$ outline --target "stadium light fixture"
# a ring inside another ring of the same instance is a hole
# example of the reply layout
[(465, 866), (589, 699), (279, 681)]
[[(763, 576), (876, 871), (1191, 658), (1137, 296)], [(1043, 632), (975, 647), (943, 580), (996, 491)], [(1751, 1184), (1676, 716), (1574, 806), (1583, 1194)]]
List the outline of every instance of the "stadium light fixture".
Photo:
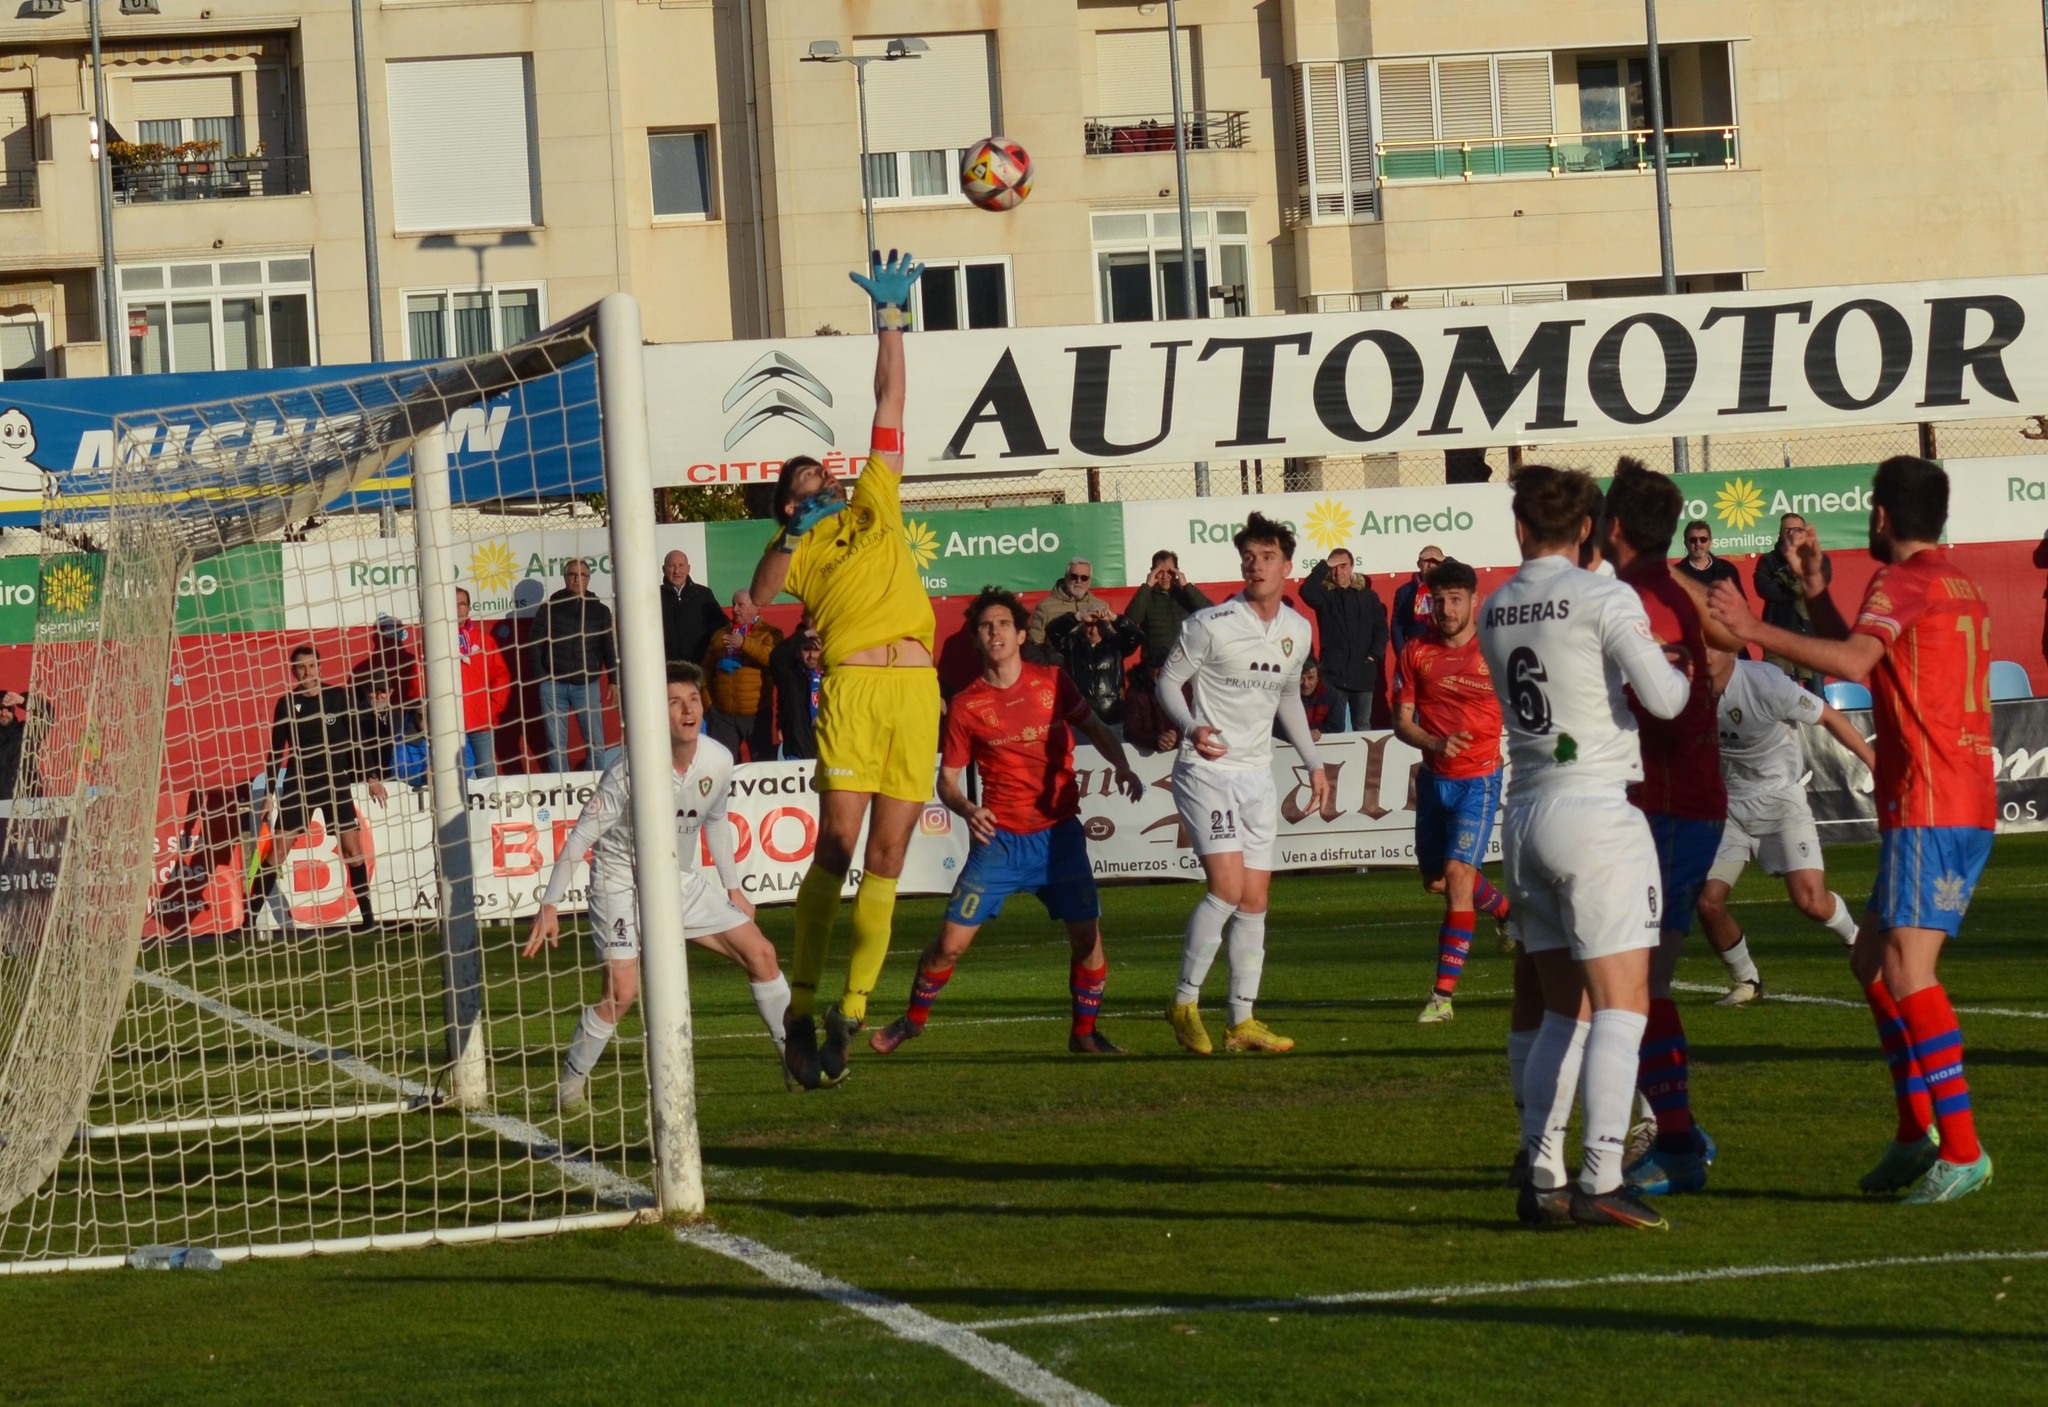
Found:
[[(107, 119), (108, 110), (103, 62), (100, 0), (69, 0), (86, 5), (89, 21), (90, 59), (94, 92), (91, 145), (97, 172), (101, 253), (101, 281), (100, 316), (109, 375), (119, 376), (128, 374), (125, 328), (120, 312), (113, 230), (111, 160), (106, 148), (116, 137)], [(31, 0), (21, 13), (31, 17), (61, 15), (67, 0)], [(128, 0), (121, 0), (123, 14), (158, 13), (153, 3), (146, 10), (133, 8)]]
[(928, 43), (917, 37), (897, 37), (888, 39), (881, 54), (845, 54), (837, 40), (815, 40), (810, 42), (802, 62), (847, 63), (855, 68), (858, 104), (862, 192), (867, 251), (862, 263), (872, 271), (878, 248), (875, 232), (864, 71), (869, 64), (919, 58), (930, 51)]

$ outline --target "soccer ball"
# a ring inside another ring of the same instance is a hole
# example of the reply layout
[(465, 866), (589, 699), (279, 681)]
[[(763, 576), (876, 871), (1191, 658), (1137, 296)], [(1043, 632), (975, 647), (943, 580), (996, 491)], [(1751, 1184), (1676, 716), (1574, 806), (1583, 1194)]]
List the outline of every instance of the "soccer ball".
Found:
[(1033, 170), (1031, 159), (1021, 145), (997, 135), (979, 142), (964, 153), (961, 169), (961, 189), (970, 201), (985, 210), (1004, 211), (1014, 208), (1030, 194)]

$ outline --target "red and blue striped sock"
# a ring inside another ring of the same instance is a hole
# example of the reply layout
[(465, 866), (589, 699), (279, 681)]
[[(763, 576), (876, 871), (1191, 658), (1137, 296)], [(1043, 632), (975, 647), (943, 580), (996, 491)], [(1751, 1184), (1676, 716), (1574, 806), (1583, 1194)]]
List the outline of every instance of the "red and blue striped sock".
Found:
[(1508, 917), (1510, 908), (1507, 896), (1497, 888), (1481, 873), (1475, 877), (1474, 901), (1475, 909), (1488, 915), (1498, 921), (1503, 921)]
[(1914, 1059), (1922, 1071), (1941, 1140), (1941, 1156), (1946, 1162), (1959, 1164), (1975, 1162), (1981, 1155), (1964, 1068), (1963, 1045), (1956, 1016), (1943, 987), (1937, 984), (1896, 1000), (1911, 1039)]
[(1653, 998), (1639, 1055), (1638, 1085), (1652, 1110), (1657, 1123), (1659, 1144), (1669, 1151), (1691, 1150), (1694, 1124), (1689, 1101), (1688, 1050), (1686, 1035), (1674, 1000)]
[(1076, 962), (1070, 966), (1070, 991), (1072, 998), (1072, 1035), (1080, 1038), (1093, 1034), (1101, 1006), (1106, 982), (1107, 967), (1106, 960), (1101, 967), (1089, 969)]
[(1475, 912), (1468, 910), (1448, 912), (1440, 926), (1438, 969), (1434, 989), (1436, 995), (1447, 998), (1452, 997), (1471, 948), (1475, 921)]
[(1895, 1139), (1901, 1143), (1914, 1143), (1924, 1138), (1933, 1120), (1932, 1105), (1921, 1069), (1914, 1057), (1912, 1042), (1898, 1007), (1881, 978), (1868, 985), (1866, 992), (1893, 1081), (1898, 1119)]
[(931, 1007), (953, 974), (954, 968), (950, 966), (941, 970), (931, 971), (920, 967), (915, 976), (906, 1017), (920, 1032), (927, 1022)]

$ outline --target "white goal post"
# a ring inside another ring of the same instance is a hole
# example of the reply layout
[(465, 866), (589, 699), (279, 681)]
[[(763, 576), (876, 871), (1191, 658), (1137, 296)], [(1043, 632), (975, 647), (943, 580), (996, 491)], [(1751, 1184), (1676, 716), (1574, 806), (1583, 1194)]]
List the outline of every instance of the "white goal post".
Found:
[[(114, 1265), (145, 1243), (206, 1245), (226, 1259), (533, 1235), (703, 1209), (690, 1012), (669, 778), (666, 692), (638, 308), (617, 296), (504, 352), (123, 417), (112, 467), (48, 478), (23, 758), (0, 834), (0, 1273)], [(589, 1107), (558, 1115), (553, 1103), (562, 1052), (598, 989), (598, 968), (570, 923), (559, 948), (523, 959), (524, 917), (611, 741), (600, 677), (618, 687), (618, 738), (632, 775), (644, 973), (642, 997), (589, 1081)], [(563, 564), (524, 551), (540, 530), (603, 564), (617, 632), (588, 625), (577, 659), (598, 665), (576, 690), (533, 622)], [(524, 891), (478, 883), (478, 861), (510, 851)]]

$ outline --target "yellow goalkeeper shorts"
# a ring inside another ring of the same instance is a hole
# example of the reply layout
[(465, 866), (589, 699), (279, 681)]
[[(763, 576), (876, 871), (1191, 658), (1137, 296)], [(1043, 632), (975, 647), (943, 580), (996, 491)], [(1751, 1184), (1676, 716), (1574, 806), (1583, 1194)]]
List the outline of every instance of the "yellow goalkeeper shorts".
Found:
[(927, 801), (933, 796), (941, 707), (936, 670), (928, 668), (840, 665), (828, 671), (822, 683), (815, 727), (817, 751), (815, 790), (874, 793), (908, 801)]

